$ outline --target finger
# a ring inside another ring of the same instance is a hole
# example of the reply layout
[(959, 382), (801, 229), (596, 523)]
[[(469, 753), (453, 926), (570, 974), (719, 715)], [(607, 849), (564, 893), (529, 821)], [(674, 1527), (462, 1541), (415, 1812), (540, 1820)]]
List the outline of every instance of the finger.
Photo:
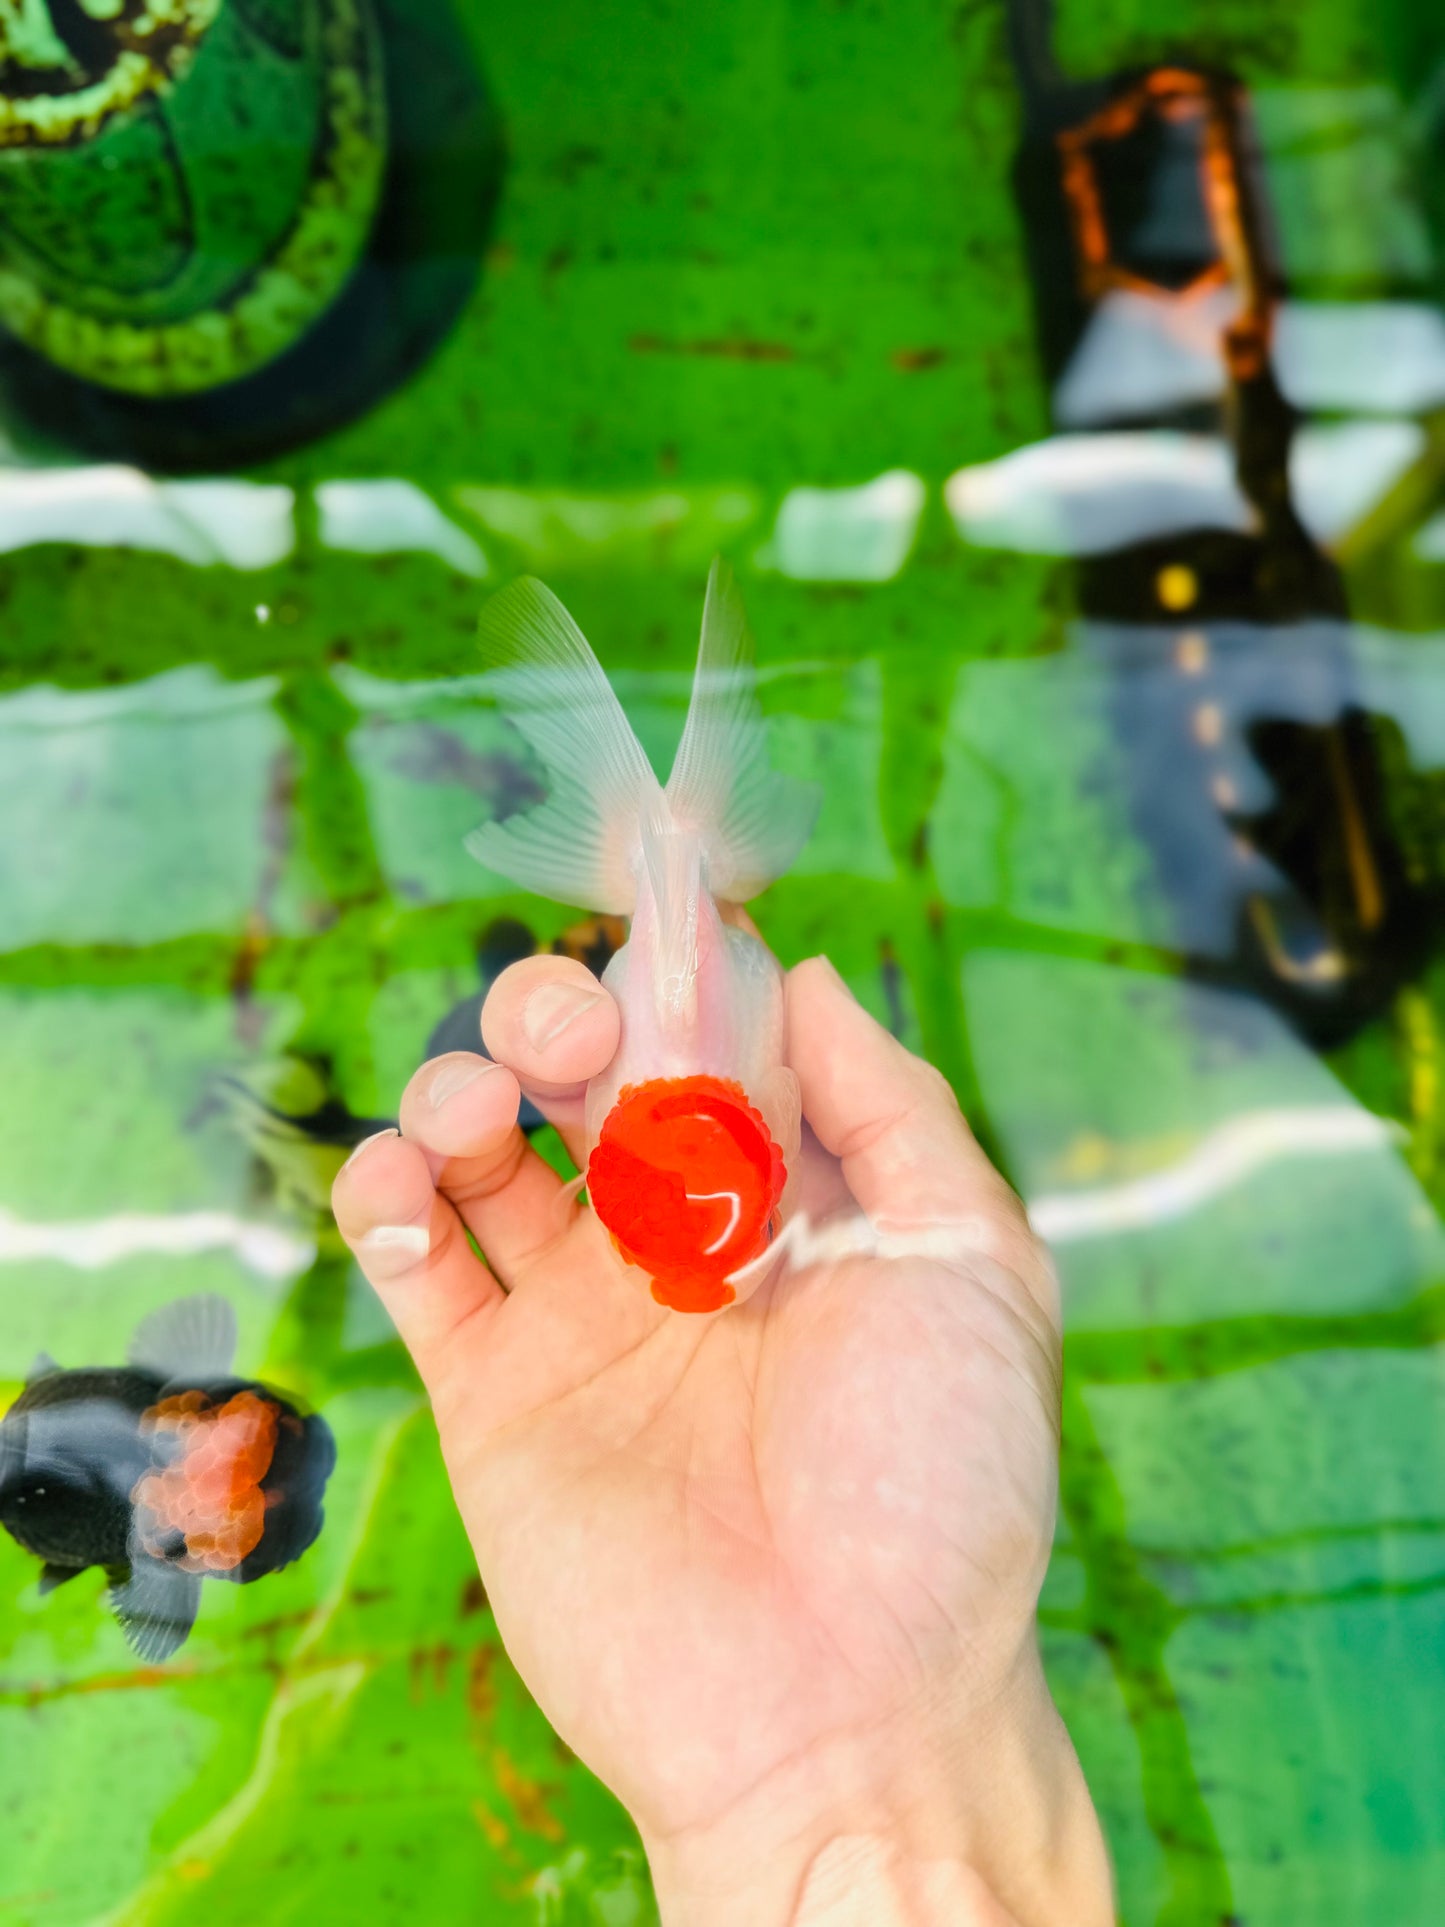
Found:
[(575, 1214), (560, 1177), (529, 1144), (517, 1125), (520, 1091), (512, 1071), (476, 1053), (455, 1052), (425, 1063), (410, 1079), (401, 1099), (400, 1120), (405, 1139), (421, 1151), (432, 1180), (476, 1239), (503, 1286), (514, 1288), (528, 1262), (563, 1236)]
[(784, 1197), (784, 1207), (788, 1216), (803, 1214), (813, 1225), (822, 1225), (841, 1213), (856, 1211), (856, 1203), (844, 1180), (838, 1159), (823, 1149), (805, 1117), (801, 1124), (801, 1139), (797, 1158), (789, 1170), (789, 1185)]
[(506, 1299), (497, 1279), (472, 1251), (455, 1208), (437, 1193), (423, 1150), (391, 1130), (363, 1142), (343, 1167), (332, 1187), (332, 1206), (339, 1229), (394, 1322), (429, 1389), (434, 1392), (458, 1360), (467, 1356), (466, 1334), (481, 1329)]
[(538, 956), (515, 963), (499, 975), (486, 998), (482, 1014), (482, 1037), (488, 1053), (515, 1074), (523, 1092), (559, 1131), (575, 1163), (582, 1163), (584, 1104), (587, 1082), (606, 1068), (617, 1051), (620, 1035), (620, 1012), (611, 996), (583, 964), (564, 957)]
[(879, 1228), (958, 1227), (961, 1246), (978, 1248), (1021, 1278), (1052, 1317), (1056, 1303), (1056, 1286), (1048, 1256), (1032, 1232), (1020, 1200), (977, 1144), (942, 1073), (903, 1047), (859, 1005), (826, 957), (799, 964), (787, 977), (789, 1056), (800, 1083), (804, 1114), (825, 1150), (839, 1159), (850, 1190), (865, 1213)]

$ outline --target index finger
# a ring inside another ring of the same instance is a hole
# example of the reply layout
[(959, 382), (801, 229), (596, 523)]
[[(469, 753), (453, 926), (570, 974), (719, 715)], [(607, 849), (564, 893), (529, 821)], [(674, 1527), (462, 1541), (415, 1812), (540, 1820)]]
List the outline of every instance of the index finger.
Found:
[(787, 980), (789, 1057), (801, 1087), (803, 1113), (824, 1149), (839, 1159), (852, 1196), (878, 1229), (950, 1229), (958, 1232), (960, 1248), (978, 1250), (1018, 1276), (1053, 1320), (1058, 1321), (1057, 1285), (1047, 1253), (1030, 1228), (1022, 1203), (973, 1137), (948, 1081), (932, 1065), (911, 1053), (861, 1007), (827, 958), (816, 957), (794, 967)]
[(464, 1369), (470, 1342), (477, 1342), (482, 1327), (506, 1302), (500, 1282), (471, 1249), (456, 1208), (437, 1191), (423, 1149), (390, 1128), (359, 1145), (333, 1183), (333, 1212), (342, 1235), (392, 1319), (434, 1397), (450, 1373)]
[(620, 1013), (610, 994), (585, 966), (574, 959), (544, 954), (518, 961), (501, 972), (489, 990), (482, 1011), (483, 1042), (489, 1055), (514, 1073), (524, 1094), (560, 1133), (573, 1160), (581, 1166), (587, 1081), (604, 1071), (617, 1049), (620, 1033)]

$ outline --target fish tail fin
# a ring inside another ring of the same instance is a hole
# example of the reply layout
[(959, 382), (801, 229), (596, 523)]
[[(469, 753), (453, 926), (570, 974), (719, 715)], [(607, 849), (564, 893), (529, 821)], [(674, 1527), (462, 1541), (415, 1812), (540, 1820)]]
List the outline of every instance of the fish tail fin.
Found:
[(744, 902), (786, 871), (811, 833), (821, 798), (816, 788), (770, 768), (765, 728), (757, 698), (751, 632), (730, 567), (717, 557), (709, 574), (695, 679), (687, 719), (665, 793), (670, 814), (679, 827), (696, 831), (703, 851), (705, 884), (714, 897)]
[(635, 901), (642, 818), (662, 804), (659, 782), (591, 648), (561, 604), (540, 582), (525, 577), (492, 598), (481, 616), (480, 637), (497, 696), (507, 716), (544, 763), (548, 798), (537, 807), (480, 827), (465, 840), (470, 854), (519, 885), (561, 902), (617, 914), (631, 914)]

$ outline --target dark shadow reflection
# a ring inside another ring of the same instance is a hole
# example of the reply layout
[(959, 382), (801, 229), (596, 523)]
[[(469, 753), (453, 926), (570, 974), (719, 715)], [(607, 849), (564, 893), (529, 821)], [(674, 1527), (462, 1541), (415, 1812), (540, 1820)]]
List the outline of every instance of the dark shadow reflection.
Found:
[(1359, 695), (1358, 648), (1340, 570), (1302, 523), (1291, 493), (1290, 448), (1301, 419), (1282, 394), (1272, 358), (1276, 315), (1285, 286), (1245, 88), (1226, 71), (1181, 62), (1066, 83), (1052, 61), (1048, 0), (1011, 0), (1011, 46), (1025, 109), (1025, 135), (1015, 169), (1034, 286), (1040, 347), (1056, 423), (1064, 430), (1178, 430), (1228, 451), (1243, 528), (1193, 527), (1162, 538), (1132, 540), (1123, 519), (1107, 552), (1077, 558), (1074, 577), (1088, 651), (1105, 659), (1134, 821), (1176, 915), (1183, 949), (1204, 975), (1250, 985), (1320, 1046), (1336, 1044), (1383, 1009), (1423, 966), (1440, 934), (1440, 866), (1401, 832), (1412, 779), (1396, 720), (1373, 713)]
[[(213, 1096), (191, 1122), (218, 1106), (225, 1109), (252, 1152), (256, 1196), (281, 1202), (295, 1212), (328, 1218), (330, 1185), (346, 1156), (370, 1135), (395, 1126), (395, 1118), (362, 1116), (351, 1110), (337, 1091), (333, 1066), (323, 1058), (313, 1055), (264, 1066), (246, 1080), (232, 1075), (218, 1080)], [(544, 950), (579, 961), (598, 976), (625, 939), (625, 926), (620, 918), (597, 916), (568, 927), (548, 946), (543, 946), (532, 929), (513, 917), (492, 920), (479, 935), (476, 948), (478, 987), (446, 1010), (431, 1028), (417, 1065), (453, 1051), (486, 1055), (480, 1028), (482, 1006), (494, 981), (509, 965)], [(544, 1128), (545, 1118), (524, 1095), (519, 1112), (520, 1127), (529, 1134)], [(304, 1105), (266, 1093), (305, 1084), (316, 1099)]]

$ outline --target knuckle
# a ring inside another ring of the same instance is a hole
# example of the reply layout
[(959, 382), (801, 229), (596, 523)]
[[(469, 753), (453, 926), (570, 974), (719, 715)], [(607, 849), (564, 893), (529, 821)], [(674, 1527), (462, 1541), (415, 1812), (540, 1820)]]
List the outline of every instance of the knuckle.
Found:
[(945, 1074), (929, 1060), (917, 1058), (915, 1075), (919, 1090), (920, 1104), (945, 1109), (952, 1112), (959, 1112), (957, 1095), (952, 1084)]
[(483, 1203), (507, 1187), (515, 1178), (527, 1153), (527, 1142), (520, 1130), (514, 1128), (500, 1148), (485, 1158), (459, 1161), (444, 1168), (439, 1187), (451, 1201), (460, 1208)]

